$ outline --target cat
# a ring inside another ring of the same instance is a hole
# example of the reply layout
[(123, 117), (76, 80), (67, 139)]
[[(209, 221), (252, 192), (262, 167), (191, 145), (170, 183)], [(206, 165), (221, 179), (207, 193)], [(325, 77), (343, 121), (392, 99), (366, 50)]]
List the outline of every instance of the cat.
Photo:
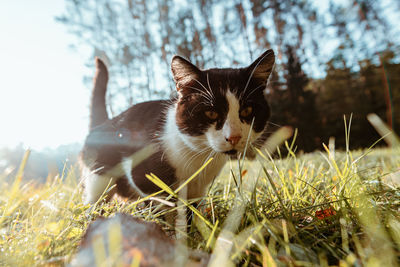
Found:
[(96, 59), (96, 72), (92, 93), (89, 132), (80, 155), (84, 185), (84, 203), (94, 203), (99, 199), (107, 187), (115, 186), (107, 194), (107, 201), (115, 194), (129, 198), (145, 196), (161, 189), (145, 177), (146, 174), (153, 173), (174, 189), (199, 169), (209, 158), (214, 157), (210, 164), (193, 180), (187, 186), (187, 198), (192, 199), (204, 196), (206, 188), (219, 173), (229, 158), (238, 156), (254, 147), (261, 147), (266, 140), (267, 132), (267, 123), (270, 116), (270, 109), (265, 95), (266, 85), (275, 61), (274, 50), (267, 50), (250, 65), (244, 68), (215, 68), (202, 70), (180, 56), (173, 56), (171, 63), (172, 75), (176, 85), (177, 96), (168, 100), (149, 101), (136, 104), (112, 119), (108, 118), (105, 98), (108, 79), (108, 71), (101, 59)]

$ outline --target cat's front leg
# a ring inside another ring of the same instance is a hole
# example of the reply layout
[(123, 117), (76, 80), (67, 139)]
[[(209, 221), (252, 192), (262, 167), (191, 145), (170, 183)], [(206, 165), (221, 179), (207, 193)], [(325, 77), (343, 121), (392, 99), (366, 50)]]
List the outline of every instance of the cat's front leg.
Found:
[(109, 201), (113, 197), (116, 192), (116, 188), (115, 186), (117, 179), (108, 176), (95, 174), (87, 168), (82, 171), (84, 187), (84, 204), (93, 204), (97, 202), (102, 196), (105, 196), (105, 201)]

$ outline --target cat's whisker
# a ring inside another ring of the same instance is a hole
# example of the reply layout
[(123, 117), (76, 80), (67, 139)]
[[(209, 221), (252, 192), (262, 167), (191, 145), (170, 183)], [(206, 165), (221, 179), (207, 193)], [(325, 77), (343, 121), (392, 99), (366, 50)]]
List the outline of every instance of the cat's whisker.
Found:
[[(184, 170), (186, 171), (193, 161), (197, 156), (199, 154), (194, 154), (189, 158), (188, 158), (184, 164), (183, 169)], [(184, 156), (187, 157), (187, 154)], [(189, 152), (188, 154), (190, 154)]]
[[(207, 157), (206, 157), (201, 165), (204, 165), (209, 159), (213, 157), (216, 152), (212, 149), (209, 150), (211, 150)], [(204, 175), (207, 175), (207, 169), (204, 170)], [(199, 180), (203, 183), (204, 183), (204, 180)]]
[(253, 69), (248, 79), (245, 87), (243, 91), (244, 93), (247, 89), (251, 79), (253, 76), (255, 71), (259, 65), (266, 57), (271, 55), (272, 52), (273, 54), (272, 49), (271, 51), (265, 54), (257, 63)]
[(204, 100), (198, 103), (203, 104), (207, 106), (214, 106), (214, 100), (213, 102), (210, 98), (203, 94), (196, 93), (192, 93), (187, 95), (198, 95), (205, 98), (204, 99)]
[(209, 154), (205, 159), (203, 163), (204, 165), (212, 156), (213, 158), (213, 154), (217, 153), (212, 149), (210, 149), (210, 153)]
[(200, 87), (201, 85), (205, 91), (209, 94), (211, 98), (214, 98), (213, 94), (199, 81), (197, 79), (193, 79), (198, 83), (199, 83)]
[[(184, 169), (188, 168), (193, 162), (195, 160), (200, 156), (205, 154), (206, 153), (207, 153), (210, 149), (212, 153), (212, 149), (209, 147), (207, 147), (203, 149), (196, 153), (191, 156), (191, 158), (189, 158), (185, 164)], [(205, 163), (204, 161), (203, 165)]]
[(205, 101), (207, 101), (211, 103), (212, 103), (212, 101), (208, 96), (201, 93), (192, 93), (185, 95), (188, 96), (186, 97), (194, 95), (195, 96), (199, 96), (205, 99)]
[[(192, 155), (188, 158), (184, 164), (183, 169), (184, 170), (186, 171), (189, 166), (190, 166), (194, 159), (198, 154), (194, 154)], [(191, 154), (191, 153), (187, 153), (183, 155), (186, 157), (184, 158), (188, 157), (189, 154)]]
[(189, 88), (190, 88), (199, 92), (199, 96), (200, 95), (204, 97), (211, 102), (212, 102), (213, 98), (214, 97), (207, 92), (204, 92), (204, 91), (198, 88), (190, 86), (186, 86)]
[(249, 94), (246, 95), (246, 97), (245, 102), (250, 96), (250, 95), (257, 91), (259, 88), (265, 86), (263, 83), (262, 85), (258, 86), (252, 90)]
[(207, 88), (198, 80), (194, 78), (193, 78), (199, 85), (203, 87), (203, 89), (207, 91)]
[(279, 127), (284, 127), (281, 125), (277, 124), (270, 121), (269, 121), (266, 123)]
[(209, 75), (208, 72), (206, 78), (207, 76), (207, 82), (210, 94), (211, 94), (214, 100), (215, 100), (215, 97), (211, 88), (209, 80)]
[(183, 168), (185, 171), (189, 169), (190, 169), (191, 166), (194, 161), (201, 155), (203, 154), (196, 154), (192, 155), (185, 164)]

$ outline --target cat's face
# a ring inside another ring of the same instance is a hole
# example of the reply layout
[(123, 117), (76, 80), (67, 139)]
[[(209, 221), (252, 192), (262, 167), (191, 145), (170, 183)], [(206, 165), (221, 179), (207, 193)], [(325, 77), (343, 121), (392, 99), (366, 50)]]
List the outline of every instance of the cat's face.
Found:
[(274, 63), (274, 54), (272, 50), (268, 50), (247, 68), (235, 69), (211, 69), (202, 71), (183, 58), (175, 56), (172, 61), (171, 67), (177, 87), (179, 98), (177, 103), (176, 118), (177, 125), (186, 143), (198, 151), (211, 149), (216, 152), (233, 155), (244, 150), (248, 141), (251, 145), (263, 132), (270, 114), (269, 107), (264, 94), (266, 84)]

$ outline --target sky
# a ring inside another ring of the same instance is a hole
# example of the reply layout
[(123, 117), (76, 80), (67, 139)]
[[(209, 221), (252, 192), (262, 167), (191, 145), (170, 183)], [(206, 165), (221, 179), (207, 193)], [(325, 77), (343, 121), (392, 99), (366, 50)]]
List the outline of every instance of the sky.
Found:
[(90, 88), (86, 88), (83, 82), (83, 75), (91, 75), (95, 72), (85, 67), (85, 61), (90, 55), (90, 50), (86, 55), (83, 51), (76, 52), (68, 47), (75, 41), (74, 36), (68, 33), (65, 26), (55, 21), (54, 17), (62, 14), (64, 9), (64, 0), (43, 0), (39, 1), (21, 0), (0, 0), (0, 126), (0, 147), (6, 146), (13, 147), (22, 142), (26, 148), (32, 148), (38, 150), (45, 148), (55, 148), (59, 145), (83, 141), (88, 129), (88, 111)]

